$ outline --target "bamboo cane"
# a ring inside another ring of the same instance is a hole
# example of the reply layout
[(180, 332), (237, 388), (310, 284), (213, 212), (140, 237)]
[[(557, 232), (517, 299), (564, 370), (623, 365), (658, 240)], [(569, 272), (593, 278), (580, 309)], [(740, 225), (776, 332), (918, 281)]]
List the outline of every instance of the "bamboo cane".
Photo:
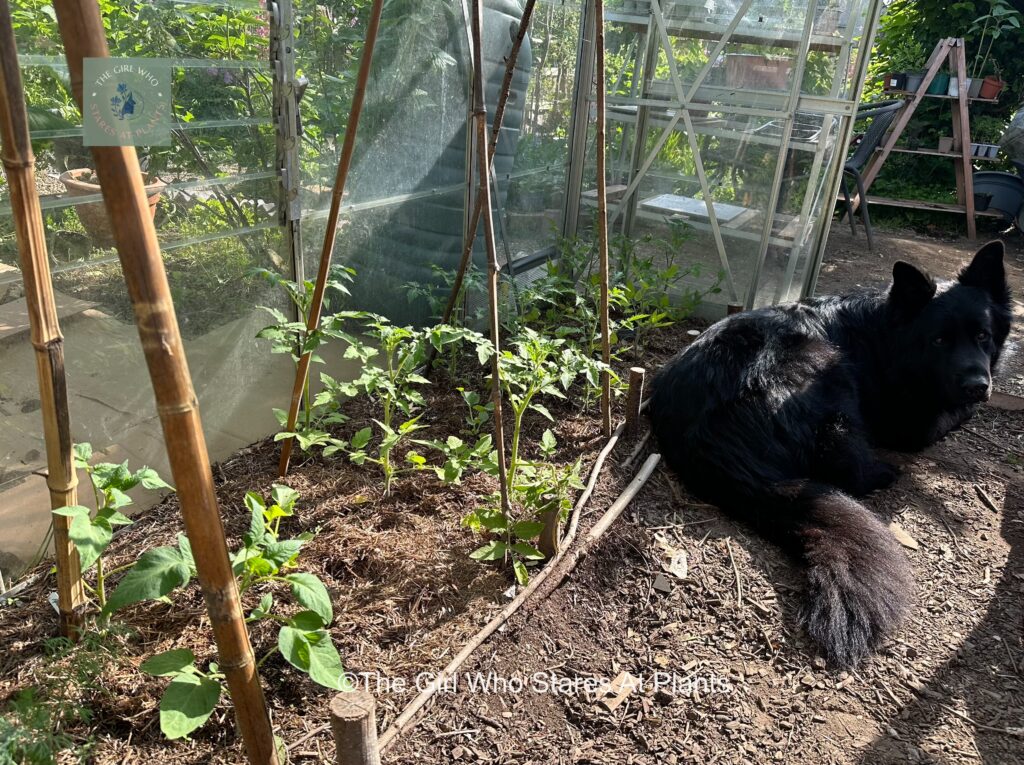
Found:
[[(384, 0), (374, 0), (371, 11), (342, 149), (335, 180), (316, 280), (307, 319), (307, 333), (315, 331), (319, 325), (324, 295), (337, 234), (337, 222), (348, 176), (354, 154), (355, 142), (378, 33)], [(312, 354), (307, 351), (302, 354), (297, 365), (287, 418), (286, 431), (293, 432), (296, 425), (299, 407), (305, 388)], [(279, 475), (283, 477), (287, 474), (294, 442), (294, 437), (283, 438), (279, 466)]]
[[(77, 504), (77, 476), (74, 466), (62, 337), (51, 283), (43, 219), (35, 183), (34, 160), (31, 145), (24, 94), (17, 58), (8, 0), (0, 0), (0, 138), (2, 142), (2, 158), (9, 185), (30, 327), (30, 337), (35, 354), (47, 459), (47, 483), (52, 509)], [(83, 621), (83, 607), (86, 601), (78, 552), (67, 537), (71, 518), (53, 515), (52, 520), (57, 572), (58, 609), (61, 634), (75, 640)]]
[[(492, 164), (497, 145), (519, 53), (526, 36), (535, 6), (537, 0), (527, 0), (520, 22), (517, 34), (506, 62), (506, 68), (492, 124), (488, 161)], [(441, 324), (448, 324), (451, 320), (469, 265), (483, 209), (483, 202), (481, 196), (477, 195), (468, 226), (462, 254), (448, 301), (441, 320)], [(425, 364), (430, 369), (438, 351), (431, 345)]]
[[(595, 6), (594, 21), (595, 27), (596, 157), (598, 251), (600, 267), (600, 309), (602, 360), (606, 366), (611, 364), (609, 314), (609, 266), (606, 162), (606, 95), (603, 0), (594, 0)], [(602, 433), (607, 438), (611, 433), (611, 383), (610, 370), (606, 368), (601, 375), (601, 401)]]
[[(278, 759), (272, 729), (249, 640), (229, 559), (201, 422), (162, 258), (144, 189), (136, 152), (132, 147), (92, 147), (92, 152), (108, 216), (115, 222), (114, 235), (150, 376), (186, 529), (218, 649), (219, 664), (226, 677), (239, 728), (250, 763), (277, 765)], [(91, 0), (55, 0), (54, 5), (65, 49), (74, 97), (83, 109), (83, 58), (109, 56), (99, 5)]]
[(479, 174), (478, 198), (482, 208), (487, 210), (488, 214), (484, 216), (484, 237), (488, 266), (488, 286), (489, 320), (493, 353), (491, 358), (494, 441), (496, 447), (501, 508), (506, 517), (510, 517), (509, 492), (504, 434), (500, 369), (500, 327), (498, 285), (499, 270), (491, 209), (488, 142), (483, 69), (482, 27), (483, 23), (482, 0), (472, 0), (472, 30), (474, 61), (473, 92), (473, 115), (476, 125), (477, 154)]

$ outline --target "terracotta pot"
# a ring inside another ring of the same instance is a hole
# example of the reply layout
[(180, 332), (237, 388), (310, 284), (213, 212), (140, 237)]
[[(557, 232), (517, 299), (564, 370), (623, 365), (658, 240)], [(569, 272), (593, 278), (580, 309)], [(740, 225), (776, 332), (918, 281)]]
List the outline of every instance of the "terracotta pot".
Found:
[(985, 99), (993, 99), (997, 98), (1002, 89), (1005, 87), (1005, 82), (997, 76), (992, 75), (985, 78), (979, 92), (979, 97)]
[[(92, 238), (96, 246), (107, 248), (114, 246), (114, 238), (106, 210), (102, 201), (76, 205), (76, 211), (84, 227)], [(81, 168), (66, 171), (60, 175), (59, 179), (65, 187), (69, 197), (76, 197), (101, 194), (101, 187), (96, 183), (81, 178), (94, 177), (94, 170), (87, 168)], [(152, 178), (147, 174), (142, 174), (151, 215), (155, 217), (156, 209), (166, 183), (156, 178)]]
[(904, 72), (897, 72), (887, 74), (884, 79), (884, 90), (889, 91), (902, 91), (906, 89), (907, 74)]

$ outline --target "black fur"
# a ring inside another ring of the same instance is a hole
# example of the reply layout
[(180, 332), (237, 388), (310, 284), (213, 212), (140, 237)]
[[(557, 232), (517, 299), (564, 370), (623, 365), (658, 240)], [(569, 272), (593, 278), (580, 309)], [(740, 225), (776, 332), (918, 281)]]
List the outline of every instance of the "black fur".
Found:
[(737, 314), (714, 325), (658, 374), (648, 412), (664, 458), (694, 494), (719, 506), (791, 552), (807, 569), (810, 590), (802, 614), (808, 632), (835, 665), (852, 666), (869, 653), (904, 618), (912, 592), (912, 576), (906, 557), (885, 525), (854, 498), (891, 485), (898, 469), (873, 455), (872, 445), (903, 450), (921, 450), (970, 418), (991, 390), (991, 376), (1010, 328), (1010, 296), (1004, 273), (1002, 242), (989, 242), (953, 282), (938, 282), (909, 263), (895, 263), (891, 288), (816, 299)]

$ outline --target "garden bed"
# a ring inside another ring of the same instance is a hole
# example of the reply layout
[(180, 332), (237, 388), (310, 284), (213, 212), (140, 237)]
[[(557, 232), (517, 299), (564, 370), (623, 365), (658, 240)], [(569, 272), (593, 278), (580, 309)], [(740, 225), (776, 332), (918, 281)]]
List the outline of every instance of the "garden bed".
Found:
[[(296, 457), (286, 483), (300, 493), (294, 517), (283, 520), (281, 532), (289, 537), (319, 528), (298, 559), (300, 568), (318, 575), (332, 594), (335, 619), (330, 631), (348, 671), (404, 679), (406, 687), (379, 697), (378, 722), (385, 727), (415, 694), (417, 674), (440, 669), (482, 625), (508, 602), (512, 572), (468, 558), (481, 539), (460, 525), (463, 517), (498, 485), (484, 473), (467, 474), (461, 484), (442, 484), (430, 470), (398, 477), (389, 496), (383, 497), (379, 471), (341, 459)], [(57, 743), (98, 763), (141, 760), (202, 763), (243, 761), (229, 704), (221, 703), (211, 721), (186, 741), (166, 742), (159, 729), (158, 704), (167, 680), (141, 674), (138, 665), (155, 654), (174, 648), (191, 648), (202, 666), (216, 654), (199, 588), (193, 583), (173, 596), (173, 604), (146, 603), (118, 612), (112, 634), (70, 651), (56, 637), (56, 614), (45, 599), (54, 582), (49, 578), (20, 593), (19, 603), (0, 609), (0, 640), (6, 649), (0, 663), (0, 708), (10, 711), (20, 691), (37, 686), (51, 721), (40, 727), (62, 737)], [(241, 501), (248, 490), (267, 495), (277, 479), (278, 445), (267, 439), (244, 449), (213, 469), (230, 549), (236, 549), (249, 524), (249, 511)], [(316, 684), (275, 654), (261, 670), (276, 733), (291, 743), (325, 721), (331, 691)], [(538, 417), (526, 419), (523, 449), (534, 450), (549, 425), (559, 443), (553, 462), (566, 465), (581, 457), (585, 475), (605, 442), (593, 406), (582, 412), (578, 400), (544, 399), (557, 424)], [(129, 562), (151, 547), (171, 544), (183, 529), (176, 499), (173, 494), (117, 536), (106, 554), (108, 570)], [(442, 438), (463, 428), (466, 410), (440, 370), (426, 400), (423, 438)], [(671, 355), (687, 340), (692, 323), (651, 331), (647, 354), (653, 367)], [(589, 505), (602, 510), (630, 475), (620, 476), (613, 463), (626, 458), (628, 449), (618, 447)], [(358, 430), (375, 416), (368, 401), (361, 397), (346, 404), (346, 433)], [(328, 732), (302, 743), (291, 757), (325, 759), (331, 746)], [(276, 630), (261, 622), (251, 632), (257, 657), (275, 645)], [(259, 593), (249, 593), (244, 604), (248, 612), (259, 601)]]

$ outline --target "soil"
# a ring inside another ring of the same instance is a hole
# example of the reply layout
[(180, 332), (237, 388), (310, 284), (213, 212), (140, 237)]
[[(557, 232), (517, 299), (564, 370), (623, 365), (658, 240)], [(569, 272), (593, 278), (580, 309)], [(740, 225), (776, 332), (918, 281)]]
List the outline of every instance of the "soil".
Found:
[[(387, 763), (864, 763), (1024, 763), (1024, 441), (1024, 413), (988, 405), (970, 424), (919, 455), (886, 455), (904, 469), (896, 485), (866, 503), (897, 526), (919, 584), (911, 617), (889, 644), (850, 674), (827, 669), (795, 622), (802, 580), (787, 558), (712, 507), (693, 501), (661, 467), (592, 553), (551, 596), (518, 614), (463, 666), (457, 687), (442, 689), (416, 727), (400, 736), (383, 757)], [(399, 481), (391, 498), (381, 498), (373, 472), (311, 460), (296, 467), (287, 482), (303, 494), (290, 533), (320, 526), (323, 532), (300, 559), (331, 588), (337, 615), (332, 633), (350, 672), (370, 673), (382, 731), (414, 694), (418, 674), (442, 668), (473, 632), (507, 601), (508, 573), (466, 559), (476, 540), (457, 523), (476, 497), (494, 487), (482, 476), (449, 488), (419, 475)], [(227, 703), (190, 742), (165, 743), (158, 732), (157, 705), (163, 681), (139, 675), (137, 664), (156, 651), (187, 645), (204, 659), (214, 656), (200, 597), (194, 584), (170, 606), (152, 603), (127, 610), (128, 633), (104, 642), (102, 680), (68, 684), (68, 693), (92, 710), (91, 722), (70, 722), (66, 731), (79, 743), (92, 739), (92, 762), (242, 763)], [(886, 282), (895, 258), (914, 259), (940, 275), (949, 275), (974, 249), (967, 243), (877, 233), (878, 253), (868, 254), (862, 240), (834, 231), (818, 291)], [(0, 709), (18, 688), (68, 674), (74, 658), (48, 659), (42, 638), (54, 634), (55, 619), (41, 584), (24, 592), (22, 606), (0, 609)], [(275, 657), (264, 665), (264, 682), (278, 734), (291, 744), (291, 762), (331, 762), (334, 747), (328, 731), (306, 736), (325, 722), (330, 691), (315, 685)], [(246, 490), (268, 491), (275, 478), (275, 446), (262, 441), (214, 469), (230, 542), (234, 546), (247, 523), (240, 499)], [(112, 565), (131, 559), (144, 546), (169, 543), (180, 528), (176, 502), (172, 497), (114, 541)], [(595, 420), (567, 402), (554, 411), (561, 458), (591, 462), (603, 443)], [(618, 447), (580, 525), (584, 533), (632, 477), (639, 461), (623, 467), (630, 448)], [(686, 325), (656, 334), (645, 362), (652, 370), (689, 340)], [(435, 432), (455, 432), (463, 415), (446, 397), (428, 409)], [(593, 689), (625, 672), (639, 680), (616, 704)], [(1012, 354), (998, 388), (1019, 394), (1024, 378)], [(1015, 240), (1009, 256), (1012, 283), (1021, 284), (1024, 251)], [(256, 630), (252, 638), (258, 654), (273, 644), (273, 635)], [(469, 688), (469, 682), (490, 680), (492, 693)]]

